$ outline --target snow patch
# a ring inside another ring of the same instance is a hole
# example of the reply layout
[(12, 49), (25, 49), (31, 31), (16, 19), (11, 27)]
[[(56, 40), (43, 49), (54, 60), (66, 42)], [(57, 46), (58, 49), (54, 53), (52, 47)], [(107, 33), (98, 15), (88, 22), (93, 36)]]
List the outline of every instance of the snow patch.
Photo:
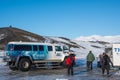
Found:
[(2, 65), (6, 65), (6, 62), (3, 62), (4, 53), (6, 53), (2, 50), (0, 50), (0, 67)]
[(5, 63), (3, 61), (4, 51), (2, 50), (0, 50), (0, 65), (4, 65)]
[(115, 75), (120, 76), (120, 71), (117, 71), (115, 74)]
[(32, 41), (38, 41), (38, 40), (30, 36), (23, 35), (23, 37), (27, 38)]
[(0, 40), (4, 39), (5, 34), (0, 34)]
[[(59, 44), (63, 45), (70, 44), (68, 45), (78, 46), (76, 43), (75, 45), (76, 41), (74, 44), (74, 41), (70, 40), (66, 38), (66, 39), (58, 37), (48, 37), (47, 39), (49, 39), (57, 41)], [(47, 40), (47, 41), (48, 41), (49, 40)]]
[(3, 57), (4, 55), (4, 51), (2, 50), (0, 50), (0, 57)]
[(70, 44), (70, 41), (57, 37), (49, 37), (52, 39), (57, 41), (66, 43)]

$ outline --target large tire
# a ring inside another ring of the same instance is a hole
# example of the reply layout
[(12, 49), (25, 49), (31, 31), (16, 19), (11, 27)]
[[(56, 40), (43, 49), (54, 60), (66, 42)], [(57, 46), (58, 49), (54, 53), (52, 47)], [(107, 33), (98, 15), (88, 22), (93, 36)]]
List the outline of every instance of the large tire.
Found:
[(31, 67), (31, 63), (29, 59), (25, 58), (24, 58), (20, 60), (19, 63), (19, 70), (24, 71), (29, 71), (29, 70)]

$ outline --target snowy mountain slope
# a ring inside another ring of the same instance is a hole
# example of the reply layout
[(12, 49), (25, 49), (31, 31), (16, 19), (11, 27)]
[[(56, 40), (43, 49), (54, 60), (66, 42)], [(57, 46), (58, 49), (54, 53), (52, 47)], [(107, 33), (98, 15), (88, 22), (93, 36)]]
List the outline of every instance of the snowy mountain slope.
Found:
[(6, 44), (11, 41), (22, 41), (26, 42), (24, 41), (30, 42), (34, 42), (36, 40), (40, 42), (44, 42), (45, 39), (41, 36), (30, 32), (28, 31), (27, 31), (13, 27), (2, 27), (4, 28), (0, 28), (0, 49), (2, 49), (3, 50)]
[(75, 50), (75, 52), (77, 56), (77, 57), (84, 58), (85, 58), (85, 57), (90, 50), (92, 50), (95, 56), (98, 56), (96, 55), (100, 54), (104, 52), (105, 45), (110, 43), (107, 42), (97, 41), (92, 40), (94, 41), (83, 41), (71, 40), (67, 38), (59, 37), (55, 37), (51, 36), (53, 37), (48, 36), (44, 36), (45, 40), (45, 42), (49, 43), (47, 42), (52, 43), (57, 43), (63, 45), (71, 45), (72, 47), (71, 48), (74, 52)]
[(75, 42), (80, 45), (86, 48), (84, 49), (80, 48), (82, 49), (74, 49), (77, 53), (81, 53), (82, 54), (78, 54), (78, 58), (79, 57), (85, 58), (87, 54), (91, 49), (96, 57), (100, 54), (104, 52), (106, 45), (110, 45), (114, 43), (120, 43), (120, 35), (114, 36), (105, 36), (93, 35), (91, 36), (81, 36), (75, 39), (74, 38), (74, 42)]
[(61, 37), (55, 37), (51, 36), (53, 37), (47, 36), (43, 38), (47, 39), (46, 40), (46, 42), (55, 43), (59, 43), (65, 45), (69, 45), (69, 47), (72, 47), (77, 48), (82, 47), (75, 42), (67, 38)]
[(94, 35), (90, 36), (81, 36), (76, 38), (75, 40), (80, 41), (100, 41), (112, 43), (120, 43), (120, 35), (112, 36), (103, 36), (97, 35)]
[(105, 47), (109, 45), (112, 45), (114, 43), (120, 43), (120, 35), (114, 36), (106, 36), (92, 35), (93, 36), (88, 36), (84, 37), (86, 36), (81, 36), (73, 40), (73, 41), (82, 46), (86, 48), (85, 49), (79, 48), (81, 49), (74, 49), (77, 53), (81, 53), (82, 54), (78, 54), (78, 57), (84, 58), (88, 55), (87, 54), (90, 50), (93, 51), (94, 54), (97, 58), (97, 56), (105, 51)]
[(100, 54), (104, 52), (105, 45), (103, 44), (101, 44), (97, 42), (93, 43), (94, 42), (84, 41), (75, 41), (76, 43), (86, 48), (76, 48), (72, 49), (76, 52), (77, 57), (82, 58), (86, 58), (87, 55), (90, 50), (91, 50), (96, 57)]

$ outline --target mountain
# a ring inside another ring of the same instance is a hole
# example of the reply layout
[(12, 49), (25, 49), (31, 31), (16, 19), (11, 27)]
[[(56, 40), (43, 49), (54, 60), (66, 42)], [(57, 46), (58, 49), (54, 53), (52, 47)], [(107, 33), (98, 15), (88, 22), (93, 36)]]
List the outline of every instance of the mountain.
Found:
[(4, 49), (6, 44), (11, 41), (15, 41), (30, 42), (45, 42), (49, 43), (47, 42), (52, 43), (59, 43), (69, 45), (71, 47), (79, 47), (79, 45), (78, 45), (74, 42), (73, 42), (69, 39), (61, 37), (51, 37), (43, 36), (32, 33), (31, 32), (20, 29), (10, 26), (11, 27), (8, 27), (0, 28), (0, 49), (4, 50), (2, 49)]

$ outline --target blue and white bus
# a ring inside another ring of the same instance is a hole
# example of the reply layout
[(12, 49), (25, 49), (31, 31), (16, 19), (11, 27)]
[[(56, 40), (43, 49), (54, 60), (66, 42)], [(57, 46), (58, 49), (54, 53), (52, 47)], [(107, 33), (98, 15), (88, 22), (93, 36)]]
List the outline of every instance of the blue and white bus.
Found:
[[(48, 64), (48, 62), (53, 63), (60, 63), (64, 62), (65, 58), (65, 56), (68, 56), (67, 52), (64, 52), (68, 50), (68, 48), (62, 45), (56, 44), (44, 43), (28, 42), (10, 42), (6, 45), (5, 52), (5, 57), (4, 59), (7, 63), (8, 61), (9, 68), (12, 70), (16, 70), (18, 69), (22, 71), (28, 71), (31, 67), (33, 65), (41, 66), (41, 65), (44, 66), (47, 62)], [(44, 65), (43, 65), (42, 64), (44, 64)]]

